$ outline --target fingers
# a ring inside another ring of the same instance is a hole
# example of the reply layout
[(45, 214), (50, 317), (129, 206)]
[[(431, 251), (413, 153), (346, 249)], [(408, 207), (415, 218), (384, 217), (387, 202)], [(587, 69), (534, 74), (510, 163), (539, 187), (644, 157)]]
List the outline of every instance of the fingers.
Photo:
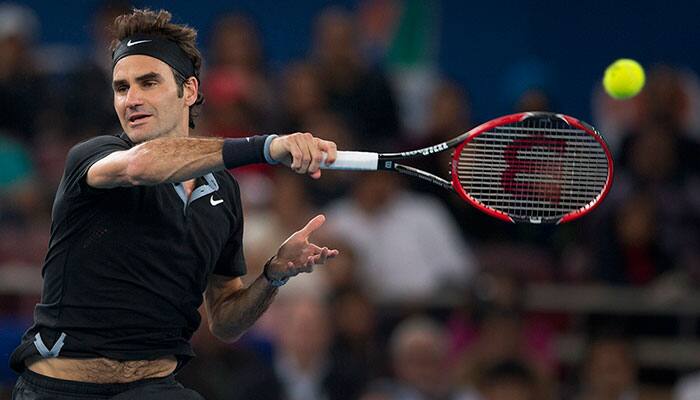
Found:
[(313, 271), (313, 268), (315, 264), (314, 261), (314, 256), (309, 256), (301, 269), (301, 272), (304, 272), (309, 273)]
[(320, 214), (310, 220), (298, 233), (302, 234), (306, 239), (316, 230), (322, 226), (325, 221), (325, 216), (322, 214)]
[(318, 172), (320, 178), (320, 167), (322, 161), (323, 163), (323, 158), (324, 154), (322, 150), (321, 145), (322, 140), (317, 138), (313, 138), (313, 140), (308, 144), (310, 145), (311, 161), (308, 171), (312, 175)]
[(310, 146), (308, 142), (314, 138), (308, 133), (294, 133), (296, 134), (289, 135), (285, 137), (289, 153), (291, 157), (291, 169), (298, 173), (303, 174), (307, 172), (312, 159)]
[(288, 138), (289, 144), (289, 151), (292, 158), (291, 169), (298, 173), (305, 173), (308, 168), (308, 164), (310, 163), (310, 156), (308, 146), (295, 135), (293, 135)]
[(309, 133), (304, 133), (297, 139), (299, 146), (302, 151), (303, 155), (301, 162), (301, 167), (295, 172), (302, 174), (310, 172), (310, 165), (312, 164), (314, 153), (313, 136)]
[(323, 247), (320, 252), (314, 255), (308, 257), (307, 262), (311, 261), (313, 265), (323, 265), (329, 260), (336, 257), (339, 253), (339, 251), (334, 249), (330, 249), (326, 247)]
[(292, 140), (288, 140), (287, 144), (289, 153), (291, 157), (291, 161), (290, 168), (295, 171), (299, 170), (302, 164), (303, 152), (299, 145), (296, 141)]
[(337, 157), (337, 147), (335, 143), (331, 141), (329, 141), (318, 139), (318, 147), (322, 152), (326, 154), (325, 164), (331, 164), (335, 162)]
[(327, 247), (320, 247), (310, 242), (303, 251), (301, 255), (295, 259), (286, 261), (285, 266), (282, 271), (276, 271), (276, 273), (281, 273), (286, 277), (292, 277), (302, 273), (308, 273), (313, 272), (314, 266), (323, 265), (327, 263), (327, 261), (335, 257), (339, 254), (339, 251), (335, 249), (330, 249)]
[(318, 254), (324, 249), (312, 243), (309, 243), (307, 248), (311, 251), (312, 255)]
[(315, 138), (311, 133), (296, 133), (284, 137), (287, 149), (291, 158), (291, 169), (298, 173), (303, 174), (309, 173), (312, 178), (318, 179), (321, 175), (320, 165), (324, 160), (324, 152), (326, 155), (325, 163), (329, 164), (335, 161), (337, 154), (336, 146), (334, 142)]
[(323, 247), (318, 254), (313, 255), (308, 257), (301, 271), (302, 272), (312, 272), (314, 266), (326, 264), (327, 261), (335, 257), (339, 254), (338, 250), (333, 249), (333, 250), (326, 247)]
[(331, 250), (326, 247), (325, 246), (317, 257), (317, 259), (313, 263), (321, 265), (325, 264), (331, 253)]

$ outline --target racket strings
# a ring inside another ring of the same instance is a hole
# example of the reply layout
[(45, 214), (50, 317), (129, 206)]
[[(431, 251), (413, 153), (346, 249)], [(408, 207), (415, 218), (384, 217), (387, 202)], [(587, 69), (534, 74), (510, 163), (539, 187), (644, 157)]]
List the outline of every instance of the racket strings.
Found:
[(603, 192), (608, 176), (608, 163), (605, 151), (592, 135), (557, 118), (530, 118), (518, 122), (496, 127), (475, 137), (465, 145), (459, 155), (456, 170), (461, 185), (474, 199), (486, 206), (505, 213), (515, 218), (537, 220), (558, 219), (569, 213), (588, 207)]

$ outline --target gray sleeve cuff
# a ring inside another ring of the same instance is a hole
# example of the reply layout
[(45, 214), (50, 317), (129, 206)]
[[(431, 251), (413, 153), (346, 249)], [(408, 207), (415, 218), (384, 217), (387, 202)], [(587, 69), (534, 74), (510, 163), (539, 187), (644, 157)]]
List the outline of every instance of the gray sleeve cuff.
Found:
[(279, 136), (275, 134), (272, 134), (268, 135), (264, 143), (264, 157), (267, 163), (271, 165), (278, 164), (278, 161), (276, 161), (271, 157), (270, 152), (270, 145), (273, 139), (278, 137)]

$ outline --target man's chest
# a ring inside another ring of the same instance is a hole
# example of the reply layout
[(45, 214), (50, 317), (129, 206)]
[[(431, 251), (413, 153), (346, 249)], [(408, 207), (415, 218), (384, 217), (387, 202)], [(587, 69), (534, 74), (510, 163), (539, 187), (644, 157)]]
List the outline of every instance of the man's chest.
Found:
[(189, 195), (183, 186), (169, 183), (146, 187), (130, 188), (115, 191), (113, 195), (104, 196), (98, 204), (85, 205), (84, 212), (94, 207), (91, 218), (84, 213), (75, 213), (81, 216), (87, 238), (94, 236), (91, 232), (98, 232), (99, 239), (96, 244), (109, 247), (109, 243), (118, 243), (121, 252), (136, 255), (147, 262), (168, 259), (179, 259), (186, 263), (213, 266), (233, 232), (237, 230), (243, 221), (233, 191), (220, 187), (212, 180), (208, 183), (191, 188)]
[(231, 196), (212, 179), (207, 182), (201, 178), (194, 182), (177, 184), (163, 184), (153, 187), (137, 202), (140, 206), (138, 210), (144, 222), (148, 222), (153, 225), (165, 227), (186, 236), (188, 240), (211, 239), (218, 238), (217, 242), (222, 239), (226, 239), (232, 230), (240, 222), (240, 216), (236, 214), (236, 200)]

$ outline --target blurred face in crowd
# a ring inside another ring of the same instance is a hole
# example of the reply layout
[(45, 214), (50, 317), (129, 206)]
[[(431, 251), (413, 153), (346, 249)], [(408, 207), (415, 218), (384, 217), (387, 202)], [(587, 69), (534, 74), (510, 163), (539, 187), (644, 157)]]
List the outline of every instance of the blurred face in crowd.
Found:
[(377, 174), (368, 174), (364, 176), (359, 180), (354, 188), (354, 197), (357, 203), (364, 212), (370, 215), (380, 211), (391, 201), (400, 190), (400, 178), (394, 174), (383, 173)]
[(629, 153), (632, 171), (642, 179), (653, 181), (662, 181), (671, 178), (673, 173), (676, 168), (678, 160), (678, 153), (674, 143), (674, 139), (666, 126), (659, 124), (650, 124), (644, 126), (642, 130), (633, 143)]
[(394, 356), (393, 365), (398, 379), (426, 395), (439, 397), (450, 390), (446, 368), (447, 356), (447, 346), (444, 337), (427, 332), (413, 332), (402, 340)]
[(336, 303), (334, 313), (336, 324), (339, 332), (350, 338), (357, 339), (363, 339), (372, 338), (374, 331), (375, 311), (368, 299), (359, 293), (348, 293)]
[(683, 86), (687, 84), (679, 73), (669, 66), (660, 66), (649, 71), (647, 84), (641, 94), (643, 112), (641, 113), (648, 118), (652, 118), (653, 122), (664, 124), (668, 133), (675, 133), (674, 130), (681, 129), (690, 108), (689, 105), (688, 95)]
[(625, 391), (632, 388), (635, 383), (635, 369), (634, 364), (629, 354), (629, 350), (627, 344), (623, 342), (613, 341), (606, 341), (594, 344), (590, 351), (586, 371), (586, 379), (589, 390), (601, 396), (605, 396), (611, 398), (616, 398)]
[(337, 69), (353, 68), (360, 60), (357, 39), (357, 34), (352, 16), (342, 11), (333, 9), (329, 9), (320, 16), (317, 24), (316, 37), (316, 52), (319, 58), (322, 63)]
[(188, 79), (184, 85), (183, 95), (179, 96), (177, 84), (172, 70), (169, 65), (155, 58), (143, 55), (131, 55), (120, 60), (115, 66), (113, 74), (114, 107), (123, 130), (133, 142), (138, 143), (164, 136), (187, 136), (189, 108), (196, 101), (198, 84), (195, 78)]
[(241, 15), (233, 15), (225, 17), (217, 23), (212, 40), (213, 54), (216, 60), (217, 65), (248, 70), (254, 70), (260, 67), (262, 56), (262, 50), (258, 33), (252, 21)]
[(621, 244), (628, 246), (646, 246), (653, 242), (657, 226), (656, 223), (656, 213), (654, 207), (653, 200), (647, 195), (641, 194), (628, 197), (616, 217), (616, 227), (618, 239)]
[(465, 95), (457, 85), (446, 83), (439, 87), (433, 96), (431, 105), (432, 111), (430, 126), (431, 133), (441, 135), (440, 138), (444, 137), (449, 138), (453, 137), (455, 133), (466, 130), (469, 126), (469, 107)]
[(479, 342), (479, 352), (485, 361), (497, 361), (518, 356), (520, 351), (521, 341), (521, 324), (518, 318), (514, 315), (492, 315), (485, 318), (482, 324)]
[(297, 117), (303, 117), (320, 110), (325, 106), (325, 101), (323, 89), (314, 70), (310, 65), (302, 64), (297, 64), (290, 67), (285, 74), (283, 100), (288, 113)]

